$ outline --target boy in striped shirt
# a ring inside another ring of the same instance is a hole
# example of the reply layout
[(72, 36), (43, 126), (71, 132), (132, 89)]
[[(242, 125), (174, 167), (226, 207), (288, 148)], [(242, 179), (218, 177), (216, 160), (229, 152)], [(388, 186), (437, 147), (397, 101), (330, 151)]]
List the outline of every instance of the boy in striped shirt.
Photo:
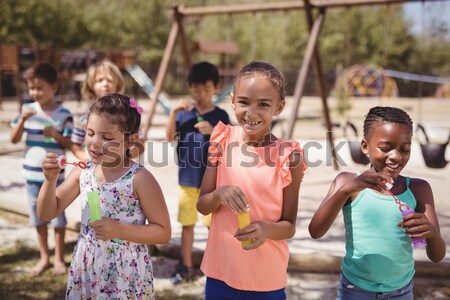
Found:
[[(65, 155), (65, 148), (70, 148), (71, 144), (70, 138), (73, 124), (73, 118), (71, 112), (56, 102), (55, 97), (57, 90), (57, 72), (51, 64), (43, 63), (29, 69), (25, 72), (25, 78), (27, 82), (28, 91), (34, 102), (25, 104), (21, 108), (21, 112), (11, 123), (11, 143), (20, 143), (24, 132), (26, 136), (22, 172), (26, 181), (28, 199), (30, 223), (37, 228), (40, 257), (40, 262), (29, 271), (34, 275), (38, 275), (50, 266), (49, 248), (47, 238), (47, 223), (37, 218), (36, 207), (37, 196), (45, 178), (42, 170), (41, 163), (48, 151), (60, 155)], [(66, 268), (64, 260), (64, 244), (65, 230), (67, 221), (63, 213), (49, 223), (55, 228), (55, 257), (53, 274), (57, 275), (66, 273)], [(64, 180), (64, 171), (62, 169), (58, 184)]]

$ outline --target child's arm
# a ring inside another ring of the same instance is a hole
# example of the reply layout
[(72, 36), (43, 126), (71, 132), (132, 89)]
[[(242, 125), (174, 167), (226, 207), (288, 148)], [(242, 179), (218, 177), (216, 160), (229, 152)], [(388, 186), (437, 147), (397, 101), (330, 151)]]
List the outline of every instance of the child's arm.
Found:
[(202, 215), (207, 215), (217, 210), (221, 204), (225, 205), (231, 212), (242, 212), (247, 211), (248, 205), (248, 201), (244, 194), (238, 186), (221, 186), (216, 189), (217, 167), (216, 165), (208, 161), (208, 166), (203, 177), (199, 198), (197, 202), (197, 209)]
[(21, 141), (24, 130), (24, 125), (26, 120), (37, 113), (36, 112), (35, 110), (30, 108), (23, 108), (19, 118), (18, 119), (17, 123), (11, 130), (10, 137), (11, 143), (15, 144)]
[(427, 246), (426, 249), (428, 258), (434, 262), (438, 262), (442, 260), (446, 253), (446, 246), (444, 241), (440, 234), (440, 228), (435, 209), (433, 193), (431, 187), (427, 181), (419, 179), (412, 179), (410, 186), (411, 190), (416, 197), (417, 205), (416, 212), (405, 217), (403, 221), (398, 226), (406, 228), (405, 232), (410, 234), (411, 238), (426, 238), (427, 242)]
[(354, 199), (359, 192), (367, 187), (381, 192), (386, 189), (387, 189), (383, 181), (392, 182), (391, 178), (383, 174), (370, 169), (357, 177), (355, 173), (343, 172), (337, 175), (330, 187), (328, 193), (315, 213), (309, 225), (309, 231), (312, 238), (316, 239), (321, 237), (328, 231), (342, 208), (348, 199)]
[(77, 158), (83, 161), (88, 161), (89, 159), (89, 155), (86, 150), (83, 149), (82, 145), (72, 142), (72, 144), (70, 150)]
[(57, 179), (61, 170), (58, 166), (57, 161), (57, 155), (53, 153), (47, 153), (46, 158), (43, 160), (42, 165), (43, 171), (46, 178), (39, 192), (37, 203), (37, 211), (39, 218), (45, 221), (49, 221), (51, 220), (63, 212), (65, 208), (69, 206), (80, 193), (79, 184), (79, 179), (81, 172), (81, 168), (74, 168), (60, 186), (56, 188)]
[(71, 140), (70, 136), (67, 137), (62, 135), (52, 126), (47, 126), (43, 131), (44, 136), (49, 137), (51, 137), (55, 139), (55, 141), (65, 149), (72, 149), (73, 142)]
[(296, 223), (298, 207), (298, 199), (300, 187), (303, 176), (303, 167), (302, 158), (299, 152), (297, 151), (291, 154), (290, 158), (289, 167), (292, 180), (290, 184), (283, 189), (283, 205), (281, 219), (277, 222), (259, 221), (255, 222), (244, 228), (237, 231), (236, 238), (241, 241), (250, 239), (254, 241), (249, 245), (243, 248), (247, 250), (254, 249), (262, 245), (266, 239), (277, 240), (285, 240), (293, 237), (296, 231)]
[(179, 111), (184, 110), (189, 110), (192, 106), (192, 102), (187, 100), (181, 100), (170, 112), (169, 117), (167, 122), (166, 131), (166, 141), (170, 142), (176, 140), (177, 133), (176, 130), (176, 116)]
[(95, 235), (98, 239), (107, 240), (117, 238), (141, 244), (162, 244), (168, 242), (171, 236), (171, 228), (169, 215), (161, 189), (158, 183), (151, 173), (142, 167), (136, 174), (133, 180), (134, 191), (139, 199), (141, 207), (149, 223), (140, 225), (121, 223), (115, 220), (107, 218), (103, 218), (103, 220), (90, 222), (95, 231)]

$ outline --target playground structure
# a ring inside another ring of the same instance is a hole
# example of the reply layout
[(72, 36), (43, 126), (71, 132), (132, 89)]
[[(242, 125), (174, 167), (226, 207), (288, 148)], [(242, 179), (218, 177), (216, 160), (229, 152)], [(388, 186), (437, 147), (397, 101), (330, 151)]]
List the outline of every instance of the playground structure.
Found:
[(384, 69), (378, 66), (369, 64), (361, 64), (352, 66), (346, 69), (340, 74), (338, 76), (335, 86), (335, 92), (346, 96), (347, 97), (375, 97), (373, 96), (382, 97), (398, 97), (398, 88), (394, 79), (386, 74)]
[(238, 70), (240, 55), (240, 48), (233, 41), (215, 40), (200, 40), (196, 42), (195, 41), (191, 52), (198, 52), (201, 60), (206, 60), (210, 61), (209, 57), (216, 55), (220, 56), (217, 65), (219, 72), (220, 79), (219, 84), (220, 85), (219, 90), (226, 89), (229, 85), (233, 83), (234, 76), (237, 74)]
[[(164, 53), (155, 82), (153, 97), (151, 98), (148, 118), (143, 131), (146, 137), (152, 121), (159, 95), (161, 92), (168, 69), (178, 38), (180, 38), (181, 45), (185, 66), (188, 69), (192, 63), (192, 57), (187, 42), (188, 41), (184, 27), (183, 22), (186, 17), (201, 17), (211, 15), (221, 15), (226, 14), (230, 16), (234, 14), (272, 12), (279, 11), (304, 10), (309, 30), (309, 35), (305, 53), (302, 64), (299, 70), (294, 92), (294, 108), (288, 122), (288, 130), (285, 137), (291, 138), (293, 134), (295, 124), (298, 118), (298, 112), (303, 94), (306, 81), (310, 66), (313, 65), (315, 79), (322, 103), (324, 120), (328, 134), (327, 139), (333, 160), (334, 169), (338, 169), (334, 144), (333, 131), (327, 99), (328, 96), (317, 43), (325, 18), (325, 13), (328, 8), (340, 7), (347, 7), (369, 5), (382, 5), (397, 4), (407, 2), (419, 2), (419, 0), (330, 0), (326, 1), (320, 0), (304, 0), (304, 1), (250, 4), (218, 6), (192, 7), (175, 6), (173, 9), (173, 20)], [(315, 18), (313, 13), (316, 11)], [(422, 0), (422, 3), (428, 1)]]

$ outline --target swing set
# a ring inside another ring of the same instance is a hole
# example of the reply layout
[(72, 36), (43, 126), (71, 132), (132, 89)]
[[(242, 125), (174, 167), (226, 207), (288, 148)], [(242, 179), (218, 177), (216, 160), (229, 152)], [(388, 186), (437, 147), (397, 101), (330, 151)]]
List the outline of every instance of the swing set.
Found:
[[(249, 13), (270, 13), (278, 11), (304, 10), (309, 31), (308, 39), (303, 61), (299, 70), (294, 92), (294, 105), (288, 123), (288, 129), (285, 137), (289, 138), (293, 136), (295, 124), (298, 119), (298, 112), (301, 102), (309, 69), (312, 64), (317, 86), (321, 100), (327, 133), (327, 140), (333, 162), (334, 169), (339, 170), (334, 144), (333, 131), (327, 99), (328, 96), (320, 57), (317, 42), (325, 20), (325, 13), (328, 8), (376, 5), (398, 4), (408, 2), (416, 2), (420, 0), (332, 0), (325, 1), (321, 0), (306, 0), (302, 1), (280, 2), (273, 3), (243, 4), (194, 7), (174, 6), (173, 11), (173, 20), (161, 63), (157, 75), (150, 103), (148, 118), (143, 131), (145, 138), (152, 123), (159, 95), (161, 93), (171, 59), (178, 39), (180, 39), (185, 68), (189, 69), (192, 63), (192, 56), (188, 46), (188, 42), (183, 23), (186, 17), (201, 17), (215, 15), (229, 15)], [(425, 2), (430, 0), (421, 0)]]

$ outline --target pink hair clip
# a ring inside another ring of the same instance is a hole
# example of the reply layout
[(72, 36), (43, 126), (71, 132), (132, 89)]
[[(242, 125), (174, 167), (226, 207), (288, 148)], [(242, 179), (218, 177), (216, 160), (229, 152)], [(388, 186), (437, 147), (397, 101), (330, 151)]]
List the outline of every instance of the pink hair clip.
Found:
[(136, 100), (134, 98), (130, 98), (130, 107), (135, 108), (140, 116), (143, 112), (143, 108), (137, 104)]

